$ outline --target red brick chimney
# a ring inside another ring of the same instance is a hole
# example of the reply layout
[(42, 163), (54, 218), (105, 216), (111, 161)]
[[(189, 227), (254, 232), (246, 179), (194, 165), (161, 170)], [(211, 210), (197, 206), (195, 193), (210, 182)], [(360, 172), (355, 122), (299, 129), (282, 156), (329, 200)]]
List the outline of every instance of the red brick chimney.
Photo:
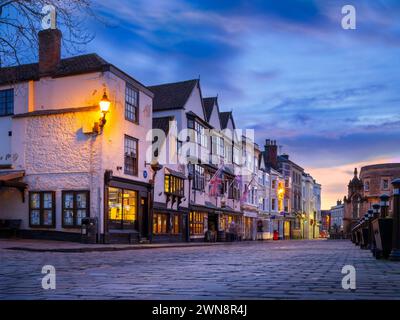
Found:
[(40, 31), (38, 34), (39, 40), (39, 72), (41, 76), (46, 75), (50, 75), (55, 72), (60, 61), (61, 57), (61, 44), (62, 34), (60, 30), (56, 29), (48, 29)]
[(277, 148), (276, 141), (268, 139), (266, 140), (265, 149), (265, 154), (267, 165), (268, 166), (272, 167), (273, 169), (277, 170), (278, 166), (277, 155), (278, 157), (278, 152)]

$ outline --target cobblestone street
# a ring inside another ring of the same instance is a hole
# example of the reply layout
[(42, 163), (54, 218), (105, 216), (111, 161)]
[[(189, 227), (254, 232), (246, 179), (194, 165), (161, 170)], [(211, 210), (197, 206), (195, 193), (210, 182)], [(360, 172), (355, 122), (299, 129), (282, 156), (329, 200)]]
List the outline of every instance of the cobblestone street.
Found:
[[(381, 260), (375, 260), (369, 251), (361, 250), (349, 241), (294, 241), (238, 243), (206, 247), (173, 248), (110, 252), (68, 253), (40, 253), (0, 249), (0, 299), (206, 299), (396, 299), (400, 299), (400, 264)], [(357, 289), (352, 292), (343, 290), (341, 286), (342, 275), (341, 270), (344, 265), (354, 265), (357, 272)], [(42, 274), (40, 269), (45, 265), (52, 265), (56, 268), (57, 284), (56, 290), (45, 291), (41, 287)]]

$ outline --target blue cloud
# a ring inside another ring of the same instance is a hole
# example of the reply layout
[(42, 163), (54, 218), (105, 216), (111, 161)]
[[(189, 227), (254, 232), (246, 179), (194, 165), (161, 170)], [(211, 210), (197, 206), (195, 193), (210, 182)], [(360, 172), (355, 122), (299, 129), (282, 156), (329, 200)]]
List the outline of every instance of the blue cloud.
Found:
[(201, 76), (204, 95), (219, 94), (221, 109), (234, 110), (236, 124), (240, 127), (257, 128), (259, 142), (270, 137), (278, 141), (304, 163), (337, 165), (363, 160), (367, 157), (400, 152), (395, 146), (399, 139), (399, 126), (400, 82), (400, 19), (400, 1), (391, 0), (371, 0), (354, 3), (357, 10), (357, 30), (346, 31), (341, 28), (341, 8), (347, 1), (303, 0), (228, 0), (138, 0), (96, 1), (98, 12), (105, 17), (112, 27), (92, 23), (91, 28), (97, 32), (97, 38), (88, 46), (88, 51), (97, 51), (108, 60), (126, 70), (141, 81), (149, 85), (170, 81), (177, 81)]

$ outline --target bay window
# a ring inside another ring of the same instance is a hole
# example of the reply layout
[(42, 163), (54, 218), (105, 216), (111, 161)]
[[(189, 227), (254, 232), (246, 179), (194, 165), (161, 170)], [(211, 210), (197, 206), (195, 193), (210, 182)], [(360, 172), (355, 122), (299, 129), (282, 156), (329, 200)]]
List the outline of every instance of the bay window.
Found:
[(164, 182), (164, 189), (165, 193), (181, 196), (184, 196), (184, 180), (180, 178), (176, 177), (172, 175), (165, 175)]

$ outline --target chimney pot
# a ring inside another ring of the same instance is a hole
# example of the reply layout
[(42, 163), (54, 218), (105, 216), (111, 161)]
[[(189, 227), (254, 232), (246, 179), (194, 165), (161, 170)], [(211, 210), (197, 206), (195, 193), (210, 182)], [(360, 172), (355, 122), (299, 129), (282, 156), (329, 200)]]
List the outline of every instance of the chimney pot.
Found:
[(55, 72), (60, 61), (61, 57), (61, 44), (62, 34), (60, 30), (56, 29), (45, 29), (47, 30), (42, 30), (38, 33), (39, 41), (39, 72), (41, 76), (50, 75)]

